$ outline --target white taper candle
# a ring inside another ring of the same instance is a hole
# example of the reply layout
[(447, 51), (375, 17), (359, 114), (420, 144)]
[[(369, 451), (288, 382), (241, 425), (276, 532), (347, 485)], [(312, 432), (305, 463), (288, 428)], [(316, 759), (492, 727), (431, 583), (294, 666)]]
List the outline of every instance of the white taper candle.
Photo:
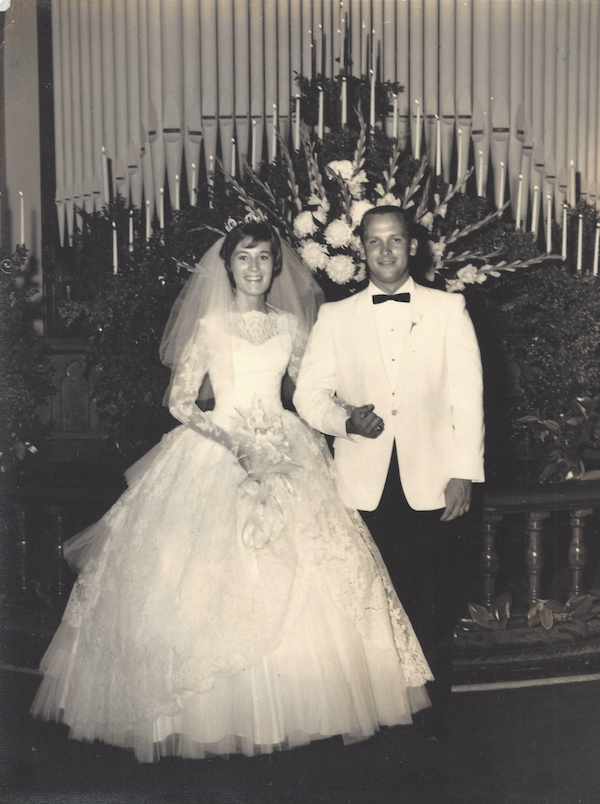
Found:
[(534, 193), (532, 215), (532, 220), (531, 231), (534, 235), (537, 235), (538, 228), (539, 210), (540, 197), (539, 186), (535, 184), (534, 189)]
[(599, 259), (600, 239), (600, 223), (597, 223), (596, 226), (593, 262), (593, 268), (592, 272), (593, 276), (598, 276)]
[(20, 244), (25, 245), (25, 225), (24, 202), (24, 195), (22, 191), (19, 191), (20, 215)]
[(479, 197), (483, 196), (483, 151), (479, 150), (478, 152), (479, 158), (478, 185), (477, 192)]
[(416, 130), (415, 155), (416, 159), (420, 161), (421, 145), (421, 109), (420, 102), (415, 98), (415, 103), (417, 106), (417, 117)]
[(118, 270), (118, 255), (117, 232), (116, 224), (113, 220), (112, 224), (113, 236), (113, 274), (117, 276)]
[(159, 214), (159, 226), (162, 231), (165, 225), (164, 206), (164, 188), (160, 186), (160, 191)]
[(272, 162), (274, 163), (276, 159), (277, 151), (277, 139), (278, 121), (277, 104), (273, 103), (273, 118), (272, 141)]
[(190, 199), (190, 205), (195, 207), (197, 200), (196, 196), (197, 192), (196, 164), (193, 162), (191, 166), (192, 170), (191, 180)]
[(398, 94), (394, 95), (393, 108), (393, 119), (392, 136), (394, 139), (398, 139)]
[(131, 208), (129, 211), (128, 242), (129, 246), (129, 252), (133, 252), (134, 248), (133, 249), (134, 237), (134, 228), (133, 211)]
[(236, 152), (236, 142), (235, 138), (231, 138), (231, 143), (232, 147), (231, 152), (231, 161), (230, 172), (232, 177), (236, 177), (236, 165), (237, 161)]
[(178, 211), (180, 210), (180, 179), (179, 174), (175, 174), (175, 210)]
[(301, 98), (299, 94), (296, 94), (295, 116), (294, 139), (294, 147), (297, 152), (300, 148), (300, 126), (301, 104)]
[(374, 130), (375, 124), (375, 73), (373, 69), (371, 69), (370, 74), (371, 81), (370, 104), (370, 128)]
[(552, 251), (552, 196), (549, 192), (546, 197), (547, 198), (546, 223), (546, 250), (549, 255)]
[(341, 123), (342, 127), (346, 126), (347, 122), (347, 82), (346, 77), (343, 77), (341, 81)]
[(516, 229), (521, 229), (522, 204), (523, 184), (523, 174), (519, 174), (518, 181), (517, 207), (516, 220)]
[(506, 180), (505, 175), (506, 166), (504, 161), (500, 161), (500, 174), (499, 187), (498, 208), (500, 209), (504, 205), (505, 183)]
[(102, 171), (103, 193), (103, 200), (105, 205), (109, 203), (110, 198), (109, 191), (108, 168), (108, 162), (107, 157), (106, 150), (104, 146), (102, 146)]
[(436, 175), (440, 176), (442, 172), (441, 157), (441, 121), (439, 115), (436, 115)]
[(461, 127), (458, 130), (458, 155), (457, 178), (457, 182), (458, 187), (462, 189), (462, 175), (463, 171), (462, 160), (462, 137), (463, 135)]
[(147, 242), (150, 239), (152, 232), (151, 218), (150, 201), (146, 200), (145, 204), (146, 208), (146, 238)]
[(568, 204), (564, 202), (563, 206), (562, 225), (562, 261), (566, 263), (567, 257), (567, 235), (568, 231), (567, 214)]
[(577, 248), (577, 272), (582, 274), (582, 264), (583, 242), (583, 215), (579, 213), (578, 239)]
[(318, 137), (322, 142), (324, 135), (324, 95), (322, 86), (319, 86), (319, 95), (318, 118)]

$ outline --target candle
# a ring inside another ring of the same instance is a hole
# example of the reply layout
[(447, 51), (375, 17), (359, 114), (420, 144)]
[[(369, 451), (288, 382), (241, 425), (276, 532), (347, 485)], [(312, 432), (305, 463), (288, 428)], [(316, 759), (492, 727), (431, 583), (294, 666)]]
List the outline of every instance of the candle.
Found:
[(570, 185), (569, 190), (569, 202), (572, 207), (576, 207), (576, 176), (575, 171), (574, 160), (570, 160), (570, 166), (569, 181)]
[(117, 276), (118, 270), (118, 258), (117, 235), (117, 231), (116, 224), (113, 220), (112, 224), (113, 236), (113, 274)]
[(478, 196), (483, 196), (483, 151), (479, 150), (478, 152), (479, 156), (479, 160), (478, 183), (478, 191), (477, 189)]
[(595, 242), (594, 247), (593, 266), (593, 270), (592, 272), (593, 276), (598, 276), (599, 255), (600, 245), (600, 223), (596, 223)]
[(102, 146), (102, 171), (103, 191), (103, 195), (104, 205), (108, 204), (110, 199), (109, 193), (108, 170), (108, 162), (105, 148), (106, 147)]
[(295, 118), (294, 141), (294, 147), (297, 152), (300, 148), (300, 126), (301, 98), (298, 93), (296, 96)]
[(150, 201), (148, 199), (145, 203), (146, 207), (146, 240), (150, 239), (152, 232), (151, 220), (150, 205)]
[(318, 138), (323, 141), (324, 133), (324, 95), (322, 86), (319, 86), (319, 96), (318, 119)]
[(568, 204), (563, 202), (562, 230), (562, 261), (566, 263), (567, 257), (567, 214)]
[(236, 175), (236, 140), (232, 136), (231, 141), (232, 145), (231, 160), (231, 168), (230, 172), (233, 177), (237, 176)]
[(462, 152), (462, 130), (460, 127), (458, 130), (458, 156), (457, 179), (457, 185), (462, 188), (462, 173), (463, 175), (462, 161), (463, 157)]
[(517, 199), (516, 227), (516, 229), (521, 229), (522, 204), (523, 182), (523, 174), (519, 174), (518, 192)]
[(372, 68), (370, 72), (371, 80), (371, 84), (370, 107), (370, 126), (373, 130), (375, 126), (375, 74)]
[(546, 216), (547, 220), (546, 233), (546, 250), (549, 255), (552, 251), (552, 228), (551, 224), (552, 220), (552, 197), (551, 193), (547, 193), (547, 212)]
[(362, 25), (361, 55), (360, 73), (362, 76), (366, 75), (367, 69), (367, 43), (366, 26), (363, 20)]
[(415, 102), (417, 106), (416, 138), (415, 139), (415, 156), (417, 160), (420, 160), (421, 140), (421, 109), (419, 101), (415, 99)]
[(505, 180), (505, 162), (501, 160), (500, 165), (500, 176), (499, 197), (498, 208), (501, 209), (504, 204)]
[(536, 184), (534, 187), (534, 194), (532, 214), (532, 222), (531, 231), (534, 235), (537, 235), (537, 231), (539, 215), (539, 188)]
[(25, 245), (25, 226), (24, 203), (24, 195), (22, 191), (19, 191), (20, 207), (20, 244)]
[(392, 135), (393, 139), (398, 139), (398, 97), (397, 93), (394, 97), (393, 108), (393, 126)]
[(440, 176), (442, 172), (441, 157), (441, 123), (439, 115), (436, 115), (436, 175)]
[(162, 231), (165, 223), (164, 216), (164, 189), (162, 186), (160, 189), (160, 194), (159, 217), (159, 226)]
[(252, 130), (251, 153), (252, 168), (255, 172), (257, 168), (257, 159), (256, 126), (256, 120), (252, 119)]
[(277, 151), (277, 133), (278, 123), (277, 108), (277, 104), (273, 103), (273, 121), (272, 144), (272, 162), (274, 163), (276, 159)]
[(190, 194), (190, 205), (195, 207), (196, 203), (197, 184), (196, 173), (196, 164), (192, 163), (191, 193)]
[(213, 208), (212, 198), (212, 194), (210, 191), (213, 186), (214, 182), (214, 168), (213, 170), (214, 158), (212, 154), (209, 157), (209, 171), (207, 179), (207, 182), (209, 190), (209, 208)]
[(134, 232), (133, 210), (131, 208), (129, 211), (129, 225), (128, 232), (129, 252), (133, 252)]
[(578, 241), (577, 248), (577, 272), (582, 274), (582, 261), (583, 239), (583, 215), (579, 213)]
[(180, 178), (178, 174), (175, 174), (175, 210), (178, 211), (180, 210)]
[(347, 122), (347, 82), (346, 77), (343, 77), (341, 81), (341, 123), (342, 127), (346, 126)]

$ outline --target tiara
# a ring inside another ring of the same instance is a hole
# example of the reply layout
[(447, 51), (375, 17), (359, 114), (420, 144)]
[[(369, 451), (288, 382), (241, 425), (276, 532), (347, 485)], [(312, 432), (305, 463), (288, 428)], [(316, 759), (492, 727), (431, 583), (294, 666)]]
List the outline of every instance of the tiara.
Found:
[(225, 225), (225, 230), (229, 233), (240, 224), (254, 222), (258, 223), (267, 221), (267, 216), (263, 214), (259, 209), (255, 211), (251, 210), (241, 219), (238, 220), (230, 216)]

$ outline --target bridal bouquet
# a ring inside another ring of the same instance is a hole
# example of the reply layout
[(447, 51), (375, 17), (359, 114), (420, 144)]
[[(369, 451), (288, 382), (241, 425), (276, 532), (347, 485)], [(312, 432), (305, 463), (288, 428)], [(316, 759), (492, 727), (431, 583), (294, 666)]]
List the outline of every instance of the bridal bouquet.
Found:
[(251, 456), (251, 473), (240, 483), (237, 510), (238, 529), (243, 542), (248, 548), (256, 550), (262, 549), (272, 540), (280, 536), (286, 525), (285, 507), (282, 503), (286, 496), (293, 496), (295, 492), (290, 476), (298, 465), (294, 463), (290, 455), (290, 446), (283, 427), (280, 414), (267, 414), (260, 400), (255, 399), (250, 410), (246, 412), (238, 411), (242, 423), (241, 434)]

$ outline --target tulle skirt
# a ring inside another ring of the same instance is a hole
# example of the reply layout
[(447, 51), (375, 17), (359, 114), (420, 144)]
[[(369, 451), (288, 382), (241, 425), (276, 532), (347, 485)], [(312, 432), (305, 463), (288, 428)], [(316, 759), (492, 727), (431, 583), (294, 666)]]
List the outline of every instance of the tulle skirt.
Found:
[(183, 427), (172, 432), (128, 474), (130, 488), (104, 518), (67, 545), (67, 554), (81, 569), (62, 622), (41, 664), (44, 677), (32, 707), (33, 715), (66, 723), (73, 739), (102, 741), (133, 750), (137, 759), (147, 763), (169, 754), (194, 758), (241, 753), (249, 756), (302, 745), (317, 739), (341, 734), (346, 743), (366, 739), (380, 727), (411, 723), (413, 713), (430, 705), (424, 686), (431, 674), (375, 545), (357, 513), (344, 508), (335, 489), (335, 473), (323, 443), (292, 414), (285, 414), (286, 430), (298, 468), (290, 493), (282, 494), (277, 503), (287, 525), (260, 549), (251, 549), (241, 536), (239, 490), (244, 474), (224, 448)]

